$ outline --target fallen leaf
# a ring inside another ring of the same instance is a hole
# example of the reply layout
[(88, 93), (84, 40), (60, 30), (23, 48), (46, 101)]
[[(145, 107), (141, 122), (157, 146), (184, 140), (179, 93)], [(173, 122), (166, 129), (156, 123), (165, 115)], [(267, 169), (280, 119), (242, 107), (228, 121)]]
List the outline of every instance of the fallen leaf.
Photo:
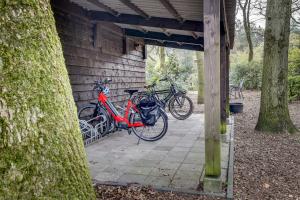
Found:
[(264, 183), (263, 187), (267, 189), (271, 186), (267, 183)]

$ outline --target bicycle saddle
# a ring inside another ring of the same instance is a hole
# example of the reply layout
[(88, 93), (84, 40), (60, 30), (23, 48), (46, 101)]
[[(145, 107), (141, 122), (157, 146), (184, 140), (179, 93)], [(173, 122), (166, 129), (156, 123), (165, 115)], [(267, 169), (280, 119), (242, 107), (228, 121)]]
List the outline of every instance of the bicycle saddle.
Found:
[(123, 91), (126, 93), (129, 93), (131, 95), (139, 91), (135, 89), (127, 89)]

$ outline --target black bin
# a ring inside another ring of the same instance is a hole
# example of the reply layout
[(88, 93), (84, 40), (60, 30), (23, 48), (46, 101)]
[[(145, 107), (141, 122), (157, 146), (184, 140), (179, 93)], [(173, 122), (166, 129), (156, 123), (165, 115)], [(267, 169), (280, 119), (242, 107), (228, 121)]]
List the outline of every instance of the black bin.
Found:
[(230, 103), (230, 112), (235, 113), (242, 113), (243, 111), (243, 103)]

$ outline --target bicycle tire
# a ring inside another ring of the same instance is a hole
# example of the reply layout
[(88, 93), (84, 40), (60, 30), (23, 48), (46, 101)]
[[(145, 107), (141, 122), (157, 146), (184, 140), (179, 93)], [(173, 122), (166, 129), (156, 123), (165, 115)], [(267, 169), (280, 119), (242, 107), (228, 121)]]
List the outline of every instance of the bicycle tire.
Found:
[[(159, 109), (160, 115), (160, 116), (163, 120), (164, 125), (163, 129), (158, 135), (153, 137), (149, 137), (141, 136), (142, 135), (138, 133), (135, 127), (132, 127), (131, 129), (134, 134), (139, 138), (145, 141), (152, 142), (156, 141), (162, 138), (166, 133), (168, 129), (168, 118), (165, 112), (161, 109)], [(130, 122), (133, 123), (134, 123), (134, 115), (138, 114), (139, 116), (139, 113), (134, 113), (130, 115)]]
[(187, 96), (183, 94), (183, 95), (180, 96), (183, 98), (185, 98), (188, 102), (190, 106), (190, 107), (187, 113), (183, 115), (181, 115), (175, 111), (177, 110), (174, 109), (174, 105), (176, 101), (176, 98), (174, 97), (170, 99), (168, 107), (170, 112), (173, 117), (179, 120), (184, 120), (188, 118), (193, 112), (194, 106), (192, 100)]
[[(99, 106), (97, 112), (95, 115), (96, 104), (89, 104), (84, 106), (79, 110), (78, 115), (78, 119), (81, 120), (85, 120), (87, 121), (99, 115), (104, 115), (107, 120), (104, 126), (107, 127), (101, 134), (103, 136), (104, 136), (109, 133), (110, 127), (111, 122), (110, 117), (107, 111), (103, 107)], [(94, 111), (92, 116), (87, 116), (89, 117), (84, 118), (80, 115), (85, 111), (87, 110), (90, 109)], [(92, 122), (87, 122), (93, 126), (95, 126), (95, 122), (96, 123), (98, 122), (95, 120), (90, 121)]]

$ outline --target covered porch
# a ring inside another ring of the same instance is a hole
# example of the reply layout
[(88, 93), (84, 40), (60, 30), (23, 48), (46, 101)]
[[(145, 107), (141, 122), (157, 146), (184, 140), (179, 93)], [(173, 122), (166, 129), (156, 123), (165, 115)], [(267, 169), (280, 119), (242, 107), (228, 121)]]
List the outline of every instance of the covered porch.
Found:
[[(169, 0), (157, 0), (153, 1), (139, 0), (117, 0), (113, 1), (107, 0), (52, 0), (54, 13), (62, 13), (69, 18), (83, 21), (91, 26), (92, 31), (87, 35), (92, 46), (86, 48), (94, 50), (92, 55), (97, 59), (104, 59), (104, 66), (108, 60), (113, 60), (118, 66), (111, 66), (101, 69), (101, 63), (91, 62), (88, 53), (84, 52), (85, 61), (80, 63), (86, 67), (98, 67), (101, 71), (73, 67), (74, 60), (79, 60), (75, 56), (66, 58), (67, 63), (71, 63), (68, 72), (74, 73), (71, 79), (72, 89), (82, 92), (91, 85), (78, 85), (80, 77), (89, 71), (92, 78), (87, 78), (83, 81), (92, 84), (93, 80), (105, 76), (112, 77), (113, 81), (122, 82), (122, 86), (115, 85), (115, 90), (128, 88), (135, 83), (137, 88), (141, 88), (145, 78), (141, 69), (145, 64), (147, 44), (161, 46), (199, 51), (204, 51), (205, 115), (193, 115), (192, 120), (170, 123), (169, 136), (156, 143), (143, 143), (136, 147), (136, 138), (122, 134), (114, 134), (110, 140), (105, 140), (86, 148), (91, 162), (92, 173), (96, 180), (107, 181), (115, 180), (119, 182), (127, 181), (139, 182), (134, 180), (141, 176), (123, 177), (123, 172), (113, 173), (114, 167), (121, 171), (123, 167), (117, 166), (118, 162), (132, 163), (131, 170), (137, 169), (139, 163), (144, 164), (143, 157), (151, 156), (157, 158), (157, 162), (148, 162), (149, 166), (145, 166), (143, 177), (148, 181), (152, 179), (151, 173), (160, 173), (159, 167), (147, 169), (150, 165), (165, 163), (171, 167), (168, 174), (173, 178), (164, 186), (171, 187), (176, 184), (176, 176), (183, 176), (183, 180), (194, 180), (202, 174), (205, 192), (222, 192), (222, 161), (227, 162), (223, 159), (228, 153), (228, 146), (224, 149), (220, 141), (221, 133), (226, 133), (226, 124), (228, 116), (229, 90), (229, 56), (234, 40), (235, 12), (236, 0), (189, 0), (185, 1)], [(113, 26), (114, 32), (118, 32), (118, 38), (116, 42), (120, 43), (121, 49), (108, 48), (115, 45), (113, 38), (108, 42), (104, 36), (99, 34), (107, 24)], [(106, 48), (113, 56), (102, 58), (97, 51), (102, 51)], [(180, 155), (171, 151), (182, 148), (186, 148)], [(70, 49), (67, 44), (65, 48), (70, 53), (77, 52), (77, 48)], [(125, 150), (123, 145), (117, 146), (120, 141), (128, 145)], [(78, 94), (78, 99), (84, 99), (87, 95)], [(125, 77), (120, 78), (116, 75), (122, 71)], [(126, 66), (131, 65), (135, 67), (134, 71)], [(131, 157), (137, 158), (133, 162), (129, 161)], [(196, 163), (188, 163), (187, 160), (194, 160)], [(120, 51), (115, 59), (115, 51)], [(138, 64), (133, 62), (134, 58), (138, 60)], [(174, 166), (171, 159), (176, 160)], [(139, 53), (132, 53), (133, 49)], [(109, 161), (116, 161), (115, 165)], [(110, 169), (104, 168), (107, 164)], [(111, 175), (105, 178), (106, 173)], [(177, 126), (181, 124), (184, 129)], [(76, 36), (81, 38), (81, 33)], [(118, 90), (115, 95), (120, 95)], [(96, 97), (91, 94), (91, 99)], [(189, 181), (192, 185), (196, 182)], [(153, 184), (158, 181), (152, 180)], [(82, 44), (76, 42), (77, 46)], [(107, 151), (101, 153), (102, 149)], [(161, 178), (162, 181), (168, 178)], [(197, 175), (193, 176), (194, 171)], [(190, 183), (181, 183), (185, 185)]]
[[(187, 121), (181, 121), (169, 116), (169, 129), (167, 134), (161, 140), (150, 143), (142, 141), (138, 144), (138, 138), (134, 135), (128, 135), (127, 131), (116, 132), (111, 134), (97, 142), (86, 147), (86, 151), (93, 181), (99, 184), (117, 185), (138, 184), (149, 186), (161, 190), (196, 193), (203, 190), (205, 155), (204, 114), (193, 114)], [(221, 145), (221, 179), (222, 183), (227, 183), (227, 179), (229, 158), (229, 149), (230, 143), (224, 141)], [(226, 190), (219, 192), (225, 196)], [(230, 132), (232, 127), (230, 124), (228, 127)]]

